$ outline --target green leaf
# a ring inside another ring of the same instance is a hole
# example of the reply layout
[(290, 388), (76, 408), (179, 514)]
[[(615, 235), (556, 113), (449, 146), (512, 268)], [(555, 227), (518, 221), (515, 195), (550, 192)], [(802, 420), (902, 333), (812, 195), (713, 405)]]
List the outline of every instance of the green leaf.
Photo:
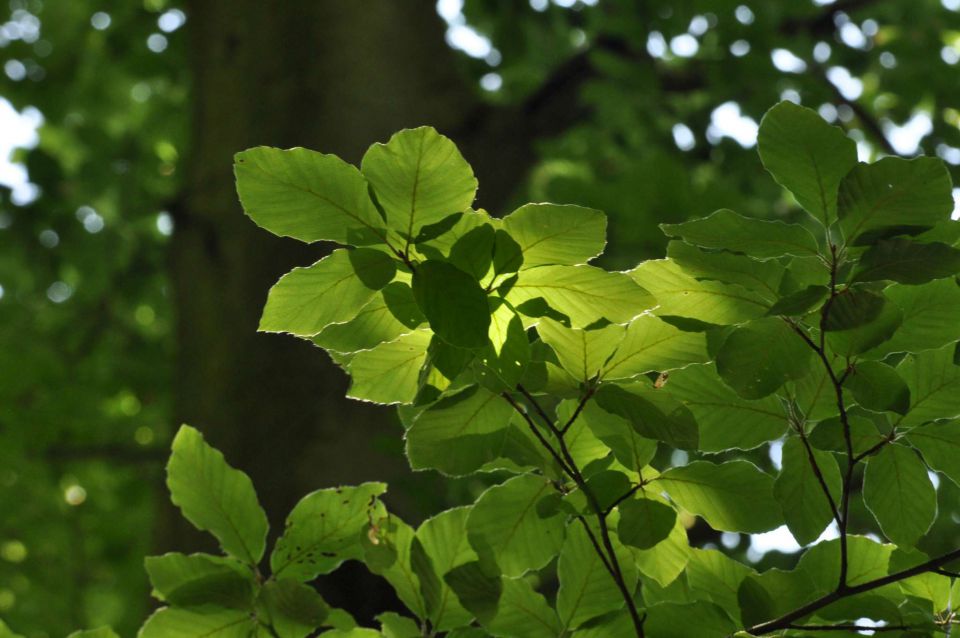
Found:
[(430, 612), (430, 619), (436, 631), (445, 631), (469, 623), (474, 616), (462, 606), (453, 591), (442, 578), (454, 569), (477, 559), (477, 555), (470, 545), (467, 536), (463, 533), (470, 508), (458, 507), (444, 512), (425, 521), (417, 530), (416, 535), (424, 551), (429, 558), (437, 575), (441, 580), (436, 607)]
[(422, 634), (421, 629), (414, 619), (400, 615), (394, 612), (385, 612), (376, 616), (376, 620), (381, 623), (381, 630), (385, 638), (422, 638)]
[(848, 243), (858, 244), (858, 236), (868, 231), (912, 227), (918, 232), (949, 218), (953, 209), (952, 186), (950, 176), (941, 160), (935, 158), (921, 157), (908, 160), (895, 157), (886, 157), (873, 164), (858, 164), (844, 178), (839, 188), (838, 210), (841, 226)]
[(663, 473), (656, 482), (681, 506), (691, 513), (701, 516), (712, 527), (718, 530), (755, 533), (771, 530), (783, 524), (779, 506), (773, 496), (773, 479), (748, 461), (738, 460), (720, 464), (698, 461), (685, 466), (673, 468)]
[(246, 474), (229, 466), (220, 452), (207, 444), (197, 429), (182, 425), (172, 443), (172, 453), (167, 466), (167, 483), (173, 503), (178, 506), (186, 519), (199, 529), (213, 534), (227, 553), (251, 565), (258, 563), (264, 553), (268, 524), (266, 516), (258, 501), (252, 482)]
[(829, 294), (829, 290), (826, 286), (812, 285), (778, 299), (770, 308), (766, 314), (770, 316), (800, 316), (805, 315), (820, 306)]
[(624, 336), (624, 327), (614, 324), (601, 328), (586, 330), (566, 327), (559, 323), (548, 318), (543, 318), (538, 323), (537, 332), (543, 341), (552, 347), (564, 369), (580, 381), (588, 381), (597, 375), (601, 368), (620, 343)]
[(266, 609), (272, 628), (278, 638), (304, 638), (310, 634), (325, 621), (329, 612), (329, 607), (317, 592), (307, 585), (292, 579), (268, 580), (261, 593), (261, 599)]
[(392, 341), (426, 321), (416, 304), (409, 285), (401, 282), (393, 282), (388, 285), (360, 310), (356, 317), (344, 323), (329, 325), (311, 339), (316, 344), (328, 350), (343, 353), (350, 353), (374, 348), (382, 343)]
[[(573, 421), (564, 437), (571, 456), (573, 457), (579, 467), (585, 467), (594, 461), (607, 457), (611, 450), (608, 446), (595, 432), (584, 417), (586, 406), (584, 406), (577, 418)], [(558, 423), (562, 425), (568, 423), (573, 416), (581, 400), (568, 399), (561, 402), (556, 409)], [(625, 434), (632, 429), (627, 423), (615, 417), (610, 418), (620, 420), (623, 429), (616, 432)]]
[[(101, 627), (95, 629), (76, 631), (68, 635), (67, 638), (119, 638), (117, 634), (109, 627)], [(0, 637), (5, 637), (2, 626), (0, 626)]]
[(432, 335), (429, 330), (417, 330), (389, 342), (383, 343), (369, 350), (360, 351), (352, 358), (347, 367), (351, 377), (351, 385), (346, 395), (352, 398), (386, 404), (399, 403), (404, 404), (412, 402), (417, 394), (420, 371), (426, 359), (427, 349)]
[(675, 509), (656, 500), (644, 497), (627, 500), (619, 504), (618, 509), (620, 516), (617, 532), (619, 538), (624, 544), (641, 549), (650, 549), (668, 537), (675, 524), (677, 516)]
[(904, 415), (910, 407), (910, 389), (894, 368), (882, 363), (870, 361), (863, 361), (857, 363), (850, 374), (844, 380), (844, 387), (851, 391), (856, 402), (863, 407), (871, 410), (896, 412)]
[(535, 591), (529, 582), (523, 579), (504, 578), (502, 591), (496, 616), (484, 625), (494, 636), (503, 637), (523, 636), (525, 638), (555, 638), (563, 632), (556, 613), (549, 605), (543, 596)]
[(734, 617), (739, 614), (738, 591), (742, 583), (754, 570), (717, 550), (691, 549), (691, 555), (686, 571), (686, 576), (691, 592), (698, 598), (710, 600), (718, 605)]
[(775, 260), (762, 261), (745, 256), (720, 250), (704, 250), (680, 240), (673, 240), (667, 244), (667, 257), (681, 267), (685, 273), (698, 279), (714, 280), (731, 284), (736, 284), (760, 294), (769, 299), (779, 297), (779, 287), (785, 275), (785, 267)]
[(408, 431), (406, 437), (406, 452), (413, 469), (437, 469), (450, 475), (463, 475), (477, 470), (484, 464), (499, 456), (496, 452), (498, 447), (502, 447), (506, 428), (510, 425), (513, 410), (509, 403), (498, 395), (478, 386), (472, 386), (452, 395), (444, 398), (419, 415)]
[(377, 200), (386, 214), (389, 227), (407, 238), (414, 238), (424, 226), (439, 222), (452, 213), (465, 210), (472, 204), (477, 188), (477, 181), (472, 170), (452, 141), (429, 126), (397, 131), (386, 144), (377, 143), (371, 146), (363, 157), (361, 171), (374, 190)]
[(678, 515), (676, 522), (667, 539), (648, 550), (634, 550), (635, 563), (640, 572), (645, 576), (655, 581), (662, 587), (666, 587), (675, 581), (683, 572), (689, 561), (691, 550), (688, 540), (686, 529)]
[(813, 110), (784, 101), (769, 109), (761, 121), (758, 133), (758, 150), (764, 166), (779, 184), (793, 193), (800, 205), (827, 226), (836, 219), (838, 188), (842, 179), (857, 162), (856, 144), (839, 128), (828, 124)]
[(828, 345), (835, 354), (846, 357), (851, 357), (871, 349), (888, 340), (896, 334), (903, 320), (903, 315), (899, 307), (882, 296), (861, 290), (849, 290), (838, 297), (828, 316), (826, 339)]
[(1, 619), (0, 621), (0, 638), (24, 638), (22, 635), (14, 633)]
[(496, 234), (492, 225), (484, 224), (466, 233), (452, 245), (449, 256), (449, 262), (478, 281), (482, 280), (489, 271), (492, 264)]
[(451, 264), (432, 260), (419, 264), (413, 276), (413, 292), (420, 308), (428, 320), (433, 331), (441, 338), (452, 345), (465, 348), (478, 348), (488, 344), (488, 331), (490, 324), (490, 311), (486, 294), (474, 278)]
[(606, 242), (606, 216), (600, 211), (573, 205), (541, 204), (525, 204), (503, 219), (503, 228), (519, 245), (523, 254), (523, 269), (543, 265), (572, 265), (583, 264), (602, 253)]
[[(364, 539), (366, 543), (364, 560), (370, 570), (386, 579), (390, 584), (403, 604), (420, 619), (425, 619), (428, 614), (427, 605), (423, 595), (422, 581), (414, 564), (414, 547), (417, 543), (414, 529), (395, 516), (391, 515), (387, 518), (382, 518)], [(378, 560), (383, 556), (389, 556), (389, 560)], [(377, 558), (371, 560), (371, 553), (376, 554)]]
[(572, 426), (570, 434), (574, 434), (579, 425), (585, 424), (594, 435), (598, 439), (612, 450), (617, 460), (628, 468), (638, 471), (651, 461), (657, 450), (657, 442), (640, 436), (629, 422), (600, 408), (595, 401), (589, 401), (585, 406), (576, 423)]
[(878, 318), (888, 302), (886, 298), (869, 290), (858, 288), (849, 288), (837, 293), (830, 305), (824, 327), (825, 331), (846, 331), (869, 324)]
[[(815, 428), (809, 435), (809, 439), (812, 445), (821, 450), (839, 452), (846, 454), (847, 450), (843, 425), (839, 416), (835, 416), (817, 423)], [(861, 416), (851, 415), (848, 418), (854, 455), (862, 454), (882, 441), (884, 437), (880, 433), (873, 422)]]
[(757, 320), (735, 328), (726, 339), (718, 352), (716, 362), (717, 370), (722, 379), (740, 396), (747, 399), (760, 399), (773, 393), (789, 380), (800, 378), (807, 373), (812, 351), (784, 320), (771, 317)]
[(656, 604), (646, 609), (647, 616), (644, 625), (645, 634), (659, 638), (723, 638), (735, 632), (736, 625), (720, 607), (710, 602), (698, 601), (693, 603), (683, 604), (669, 602)]
[(669, 260), (648, 260), (629, 272), (630, 276), (656, 298), (657, 306), (652, 312), (659, 316), (683, 317), (711, 324), (722, 325), (738, 323), (762, 316), (767, 312), (769, 304), (764, 296), (740, 286), (713, 281), (698, 281), (684, 272), (678, 265)]
[(706, 217), (678, 224), (660, 224), (661, 229), (669, 236), (679, 237), (692, 244), (705, 248), (718, 248), (741, 253), (760, 259), (767, 259), (790, 255), (805, 256), (819, 254), (816, 240), (810, 232), (800, 225), (746, 217), (727, 209), (721, 209)]
[(873, 358), (881, 358), (887, 354), (895, 352), (916, 352), (939, 348), (946, 344), (960, 340), (960, 323), (956, 319), (960, 314), (960, 287), (951, 277), (919, 286), (894, 284), (884, 289), (884, 295), (902, 311), (902, 323), (889, 339), (868, 352), (866, 356)]
[(504, 587), (504, 583), (495, 564), (490, 566), (486, 560), (476, 560), (464, 564), (453, 569), (443, 576), (443, 580), (455, 593), (458, 600), (462, 606), (475, 616), (478, 622), (485, 625), (495, 616)]
[(603, 384), (596, 393), (594, 399), (599, 407), (608, 412), (627, 420), (641, 436), (662, 441), (674, 447), (686, 449), (696, 449), (698, 444), (698, 427), (693, 415), (683, 404), (672, 399), (666, 394), (653, 389), (647, 390), (640, 384), (631, 385), (629, 390), (617, 385)]
[(708, 360), (705, 336), (701, 333), (682, 331), (652, 315), (644, 314), (630, 322), (619, 346), (603, 367), (602, 377), (607, 380), (624, 379), (654, 371), (664, 372)]
[(782, 469), (774, 484), (774, 496), (780, 505), (788, 528), (800, 545), (808, 545), (817, 539), (833, 518), (833, 511), (813, 468), (814, 461), (833, 499), (834, 504), (839, 507), (842, 481), (839, 467), (832, 453), (811, 449), (808, 453), (799, 437), (789, 437), (782, 448)]
[(655, 301), (648, 292), (623, 273), (606, 271), (590, 266), (543, 266), (522, 271), (506, 298), (515, 306), (537, 298), (543, 298), (550, 307), (570, 317), (573, 327), (586, 327), (602, 319), (615, 323), (625, 323), (654, 305)]
[(306, 581), (334, 570), (345, 560), (361, 557), (360, 537), (370, 522), (385, 515), (384, 505), (377, 498), (386, 491), (385, 483), (365, 483), (355, 487), (346, 487), (317, 490), (302, 498), (288, 515), (283, 535), (279, 538), (269, 559), (274, 576)]
[(193, 608), (177, 608), (169, 607), (163, 608), (152, 614), (137, 634), (138, 638), (250, 638), (257, 625), (257, 621), (248, 611), (224, 609), (210, 606)]
[(933, 423), (912, 429), (905, 438), (912, 446), (920, 451), (928, 465), (934, 470), (944, 473), (960, 486), (960, 421), (952, 421), (947, 423)]
[[(381, 251), (360, 248), (351, 250), (340, 249), (309, 267), (296, 268), (282, 277), (270, 290), (258, 330), (262, 332), (283, 332), (309, 337), (317, 334), (331, 324), (349, 321), (373, 298), (377, 290), (389, 283), (396, 271), (394, 261)], [(329, 303), (334, 297), (338, 303)]]
[(960, 271), (960, 250), (939, 242), (927, 243), (919, 243), (903, 238), (895, 238), (888, 240), (881, 240), (869, 247), (861, 257), (851, 277), (851, 282), (868, 281), (891, 280), (910, 285), (922, 284), (937, 279), (948, 277)]
[(205, 604), (214, 604), (229, 608), (249, 608), (253, 597), (253, 575), (250, 570), (227, 558), (204, 554), (167, 553), (161, 556), (154, 556), (145, 558), (145, 567), (151, 583), (155, 597), (170, 604), (181, 606), (193, 606)]
[(741, 398), (718, 377), (710, 363), (690, 366), (672, 373), (662, 390), (688, 407), (693, 414), (699, 426), (699, 449), (706, 452), (715, 452), (735, 448), (747, 450), (782, 436), (788, 424), (779, 400), (773, 395), (755, 401)]
[[(847, 585), (855, 586), (887, 575), (889, 562), (894, 545), (882, 544), (863, 536), (848, 535), (848, 562)], [(838, 538), (818, 543), (807, 550), (801, 557), (796, 569), (806, 572), (812, 581), (816, 590), (823, 593), (835, 590), (839, 581), (840, 567), (840, 543)]]
[(911, 548), (928, 531), (936, 516), (937, 508), (936, 491), (931, 483), (925, 466), (917, 454), (909, 448), (898, 444), (890, 444), (881, 449), (879, 453), (869, 458), (865, 471), (863, 493), (866, 506), (873, 513), (885, 536), (898, 545)]
[(560, 550), (564, 532), (564, 516), (557, 514), (542, 518), (537, 511), (536, 505), (539, 500), (551, 493), (550, 483), (543, 478), (532, 475), (521, 475), (488, 489), (479, 497), (468, 517), (466, 528), (472, 547), (489, 547), (495, 555), (497, 564), (504, 575), (509, 577), (520, 576), (529, 570), (539, 569), (548, 563)]
[[(559, 584), (556, 607), (563, 627), (569, 630), (580, 626), (587, 621), (623, 607), (624, 601), (616, 583), (606, 569), (583, 525), (578, 521), (572, 521), (568, 527), (566, 539), (560, 552), (557, 569)], [(624, 580), (628, 589), (632, 590), (637, 579), (637, 571), (629, 554), (613, 537), (614, 547)], [(599, 538), (598, 533), (594, 530), (595, 538)]]
[(896, 370), (906, 381), (910, 391), (911, 400), (910, 411), (895, 424), (903, 427), (919, 425), (930, 421), (960, 417), (960, 367), (954, 363), (954, 347), (950, 345), (936, 350), (930, 350), (907, 356)]
[(344, 244), (362, 245), (384, 240), (383, 221), (369, 196), (367, 182), (356, 168), (333, 155), (327, 155), (301, 148), (283, 150), (267, 147), (257, 147), (236, 154), (234, 167), (238, 193), (245, 212), (257, 225), (279, 236), (288, 236), (307, 242), (329, 240)]

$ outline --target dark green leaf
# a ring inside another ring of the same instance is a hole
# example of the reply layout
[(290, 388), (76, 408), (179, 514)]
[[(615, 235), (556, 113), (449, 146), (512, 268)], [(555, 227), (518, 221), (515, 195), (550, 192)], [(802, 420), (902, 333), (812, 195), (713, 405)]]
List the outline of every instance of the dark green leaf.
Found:
[(960, 421), (952, 421), (947, 423), (938, 424), (934, 423), (918, 427), (910, 431), (906, 438), (909, 443), (921, 452), (928, 465), (933, 469), (944, 473), (960, 486)]
[(486, 294), (475, 279), (461, 270), (447, 263), (429, 260), (419, 265), (413, 276), (413, 292), (420, 308), (428, 320), (433, 331), (440, 337), (452, 345), (467, 348), (479, 348), (487, 344), (490, 321), (490, 312)]
[(642, 549), (650, 549), (668, 537), (675, 524), (676, 512), (673, 508), (658, 501), (646, 498), (637, 498), (624, 501), (618, 507), (620, 518), (617, 530), (620, 540), (625, 544)]
[(261, 593), (261, 599), (266, 609), (272, 627), (278, 638), (304, 638), (324, 623), (329, 612), (329, 607), (317, 592), (307, 585), (291, 579), (268, 580)]
[(478, 281), (484, 278), (489, 271), (492, 263), (496, 232), (492, 225), (483, 225), (471, 230), (458, 239), (451, 248), (449, 256), (449, 262)]
[(773, 393), (789, 380), (800, 378), (807, 373), (812, 351), (784, 320), (771, 317), (757, 320), (736, 328), (729, 335), (719, 350), (716, 363), (718, 372), (725, 382), (742, 397), (748, 399), (759, 399)]
[(638, 383), (629, 390), (617, 385), (603, 384), (594, 396), (598, 406), (610, 413), (627, 420), (641, 436), (662, 441), (672, 446), (687, 449), (696, 449), (698, 442), (698, 427), (692, 413), (682, 404), (653, 389), (645, 390)]
[(808, 230), (799, 225), (746, 217), (727, 209), (717, 211), (706, 217), (678, 224), (662, 224), (661, 227), (667, 235), (679, 237), (692, 244), (706, 248), (719, 248), (742, 253), (761, 259), (767, 259), (790, 255), (806, 256), (818, 254), (817, 242)]
[(844, 381), (844, 386), (851, 391), (857, 403), (863, 407), (873, 410), (884, 411), (888, 410), (904, 415), (910, 406), (910, 389), (894, 368), (881, 363), (869, 361), (863, 361), (858, 363)]
[(859, 235), (866, 231), (906, 226), (927, 228), (949, 218), (953, 209), (952, 186), (950, 176), (941, 159), (922, 157), (909, 160), (895, 157), (886, 157), (873, 164), (857, 164), (843, 180), (839, 190), (838, 211), (843, 231), (848, 242), (856, 242)]
[(204, 554), (192, 554), (168, 553), (161, 556), (146, 557), (145, 566), (155, 597), (170, 604), (182, 606), (194, 606), (206, 604), (213, 604), (228, 608), (248, 609), (253, 601), (253, 572), (232, 559)]
[(819, 285), (812, 285), (790, 294), (777, 300), (770, 308), (767, 313), (768, 316), (802, 316), (816, 309), (826, 298), (830, 291), (827, 287)]
[(951, 276), (960, 271), (960, 251), (942, 243), (918, 243), (902, 237), (889, 240), (880, 241), (869, 248), (861, 257), (851, 277), (851, 281), (865, 281), (892, 280), (900, 283), (914, 285)]

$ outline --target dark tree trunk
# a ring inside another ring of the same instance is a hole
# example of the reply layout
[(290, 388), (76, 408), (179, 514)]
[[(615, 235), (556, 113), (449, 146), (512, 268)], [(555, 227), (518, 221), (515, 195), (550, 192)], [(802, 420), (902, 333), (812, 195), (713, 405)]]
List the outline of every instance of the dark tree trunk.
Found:
[[(294, 265), (309, 265), (331, 248), (272, 237), (243, 215), (234, 192), (232, 154), (254, 145), (302, 146), (337, 154), (356, 163), (370, 142), (386, 140), (396, 129), (428, 123), (448, 132), (472, 107), (473, 95), (457, 71), (454, 55), (447, 47), (433, 1), (399, 2), (391, 0), (302, 0), (274, 3), (257, 0), (196, 0), (189, 3), (194, 77), (193, 135), (184, 191), (174, 212), (176, 225), (171, 252), (172, 291), (177, 315), (176, 419), (196, 426), (238, 466), (251, 475), (273, 525), (278, 528), (295, 501), (312, 489), (367, 480), (410, 481), (404, 458), (374, 441), (385, 438), (398, 450), (401, 433), (391, 410), (345, 400), (346, 378), (319, 349), (291, 336), (257, 334), (258, 319), (269, 287)], [(383, 603), (383, 593), (353, 571), (326, 592), (336, 605), (353, 594), (352, 610), (367, 617)], [(201, 542), (171, 513), (162, 517), (159, 543), (163, 549), (181, 549)], [(402, 515), (418, 516), (417, 495), (392, 494), (387, 502)]]

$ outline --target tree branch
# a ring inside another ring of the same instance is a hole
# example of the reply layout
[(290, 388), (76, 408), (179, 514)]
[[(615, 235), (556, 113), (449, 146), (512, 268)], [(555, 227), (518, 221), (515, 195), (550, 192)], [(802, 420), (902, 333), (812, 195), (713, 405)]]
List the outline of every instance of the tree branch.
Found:
[(935, 571), (942, 566), (960, 558), (960, 548), (944, 555), (913, 567), (857, 585), (849, 586), (836, 590), (776, 619), (757, 624), (746, 629), (747, 633), (754, 635), (761, 635), (784, 629), (790, 628), (793, 622), (829, 605), (840, 600), (876, 589), (923, 573)]

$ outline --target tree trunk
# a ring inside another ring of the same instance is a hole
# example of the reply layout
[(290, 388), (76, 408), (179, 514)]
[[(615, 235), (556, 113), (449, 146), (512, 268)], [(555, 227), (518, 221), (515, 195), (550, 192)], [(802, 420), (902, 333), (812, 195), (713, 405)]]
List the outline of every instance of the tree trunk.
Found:
[[(177, 320), (178, 357), (175, 382), (175, 418), (200, 428), (231, 462), (251, 475), (274, 528), (280, 530), (284, 516), (300, 497), (316, 488), (374, 480), (410, 483), (409, 470), (399, 451), (401, 432), (391, 410), (345, 400), (346, 379), (321, 350), (291, 336), (257, 334), (258, 319), (269, 287), (294, 265), (308, 265), (330, 250), (326, 245), (309, 246), (293, 240), (275, 238), (244, 216), (236, 198), (232, 168), (232, 154), (254, 145), (307, 146), (357, 163), (370, 142), (386, 140), (396, 129), (427, 123), (448, 131), (472, 108), (473, 94), (463, 82), (431, 0), (400, 2), (389, 0), (293, 0), (279, 4), (254, 0), (195, 0), (189, 3), (194, 77), (193, 132), (184, 191), (175, 209), (170, 269)], [(384, 603), (381, 590), (349, 570), (336, 589), (325, 588), (330, 603), (346, 605), (366, 619)], [(199, 542), (171, 512), (162, 518), (159, 543), (163, 549), (184, 549)], [(391, 494), (386, 502), (402, 516), (418, 517), (417, 495)], [(381, 437), (391, 442), (392, 450), (373, 445)]]

